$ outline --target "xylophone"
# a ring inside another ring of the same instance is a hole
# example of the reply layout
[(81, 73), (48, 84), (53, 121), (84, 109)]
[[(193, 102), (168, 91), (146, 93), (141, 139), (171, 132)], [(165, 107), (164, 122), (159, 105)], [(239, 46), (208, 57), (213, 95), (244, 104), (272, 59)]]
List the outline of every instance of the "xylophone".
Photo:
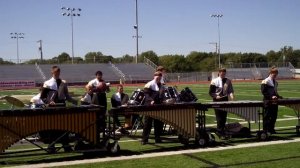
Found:
[(101, 114), (105, 114), (105, 109), (101, 107), (89, 107), (56, 107), (40, 109), (29, 109), (7, 110), (0, 110), (0, 154), (6, 149), (16, 142), (30, 135), (37, 133), (41, 131), (52, 130), (59, 130), (71, 132), (79, 135), (85, 140), (92, 144), (96, 144), (99, 143), (99, 136), (100, 132), (99, 127), (99, 117)]

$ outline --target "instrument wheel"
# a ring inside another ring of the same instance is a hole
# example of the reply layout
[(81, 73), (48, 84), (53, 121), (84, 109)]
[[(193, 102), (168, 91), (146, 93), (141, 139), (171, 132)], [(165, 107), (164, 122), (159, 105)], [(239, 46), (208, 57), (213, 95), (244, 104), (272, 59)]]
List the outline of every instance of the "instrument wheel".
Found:
[(205, 131), (201, 131), (197, 132), (197, 134), (195, 140), (195, 144), (201, 147), (205, 147), (209, 145), (210, 143), (215, 141), (214, 138), (214, 136), (212, 134), (208, 133)]
[(107, 147), (107, 151), (111, 154), (115, 155), (119, 153), (120, 151), (120, 147), (117, 141), (116, 141), (112, 143), (109, 143)]
[(267, 140), (269, 136), (267, 132), (265, 131), (260, 131), (258, 132), (257, 133), (257, 137), (259, 140), (266, 141)]

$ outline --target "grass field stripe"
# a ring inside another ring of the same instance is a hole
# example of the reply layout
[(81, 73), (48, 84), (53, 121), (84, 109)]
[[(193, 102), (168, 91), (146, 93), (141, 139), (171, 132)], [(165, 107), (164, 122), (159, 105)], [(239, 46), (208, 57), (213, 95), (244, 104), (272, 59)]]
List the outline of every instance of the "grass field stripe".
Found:
[(215, 151), (220, 151), (225, 150), (236, 149), (247, 148), (263, 146), (279, 144), (284, 144), (291, 143), (300, 142), (300, 138), (296, 138), (298, 139), (288, 140), (282, 140), (266, 142), (258, 142), (246, 144), (242, 144), (234, 146), (219, 147), (213, 148), (190, 149), (189, 150), (175, 151), (165, 152), (151, 153), (139, 155), (125, 156), (116, 157), (102, 158), (94, 159), (78, 160), (74, 161), (56, 162), (49, 163), (37, 164), (19, 166), (15, 166), (15, 168), (28, 168), (29, 165), (32, 168), (52, 167), (61, 166), (68, 166), (82, 164), (87, 164), (103, 162), (116, 161), (124, 160), (139, 159), (157, 157), (168, 156), (184, 154), (199, 153)]

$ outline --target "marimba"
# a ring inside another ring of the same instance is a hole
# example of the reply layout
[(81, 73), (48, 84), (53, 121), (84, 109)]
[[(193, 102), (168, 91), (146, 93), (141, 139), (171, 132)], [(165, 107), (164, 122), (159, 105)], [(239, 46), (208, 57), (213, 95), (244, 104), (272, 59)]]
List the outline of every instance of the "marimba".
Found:
[(199, 129), (204, 130), (205, 128), (205, 111), (207, 111), (203, 105), (199, 103), (185, 103), (183, 104), (165, 104), (146, 106), (129, 106), (117, 108), (110, 110), (110, 115), (128, 115), (135, 114), (147, 116), (157, 119), (167, 124), (171, 125), (174, 129), (178, 131), (179, 134), (186, 138), (195, 138), (197, 133), (196, 128), (196, 122), (199, 126)]
[(82, 138), (91, 144), (94, 145), (98, 144), (100, 140), (99, 117), (105, 113), (105, 108), (97, 106), (89, 106), (87, 107), (52, 107), (41, 109), (30, 109), (8, 110), (0, 110), (0, 153), (2, 152), (16, 142), (28, 136), (32, 135), (41, 131), (54, 130), (60, 130), (69, 132), (77, 134)]

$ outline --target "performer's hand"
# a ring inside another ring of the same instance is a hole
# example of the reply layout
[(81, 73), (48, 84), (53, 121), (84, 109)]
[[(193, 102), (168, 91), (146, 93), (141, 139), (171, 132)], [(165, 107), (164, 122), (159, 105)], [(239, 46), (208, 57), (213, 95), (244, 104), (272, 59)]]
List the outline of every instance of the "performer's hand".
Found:
[(153, 105), (154, 103), (154, 101), (150, 101), (152, 102), (149, 104)]
[(52, 101), (48, 104), (53, 105), (55, 105), (55, 103), (56, 102)]
[(89, 95), (90, 93), (90, 96), (93, 92), (91, 88), (88, 92)]
[(231, 93), (229, 96), (230, 100), (233, 101), (235, 97), (234, 98), (234, 94)]
[(273, 101), (274, 99), (278, 99), (278, 97), (276, 96), (272, 96)]
[(221, 99), (221, 96), (216, 96), (216, 99)]

